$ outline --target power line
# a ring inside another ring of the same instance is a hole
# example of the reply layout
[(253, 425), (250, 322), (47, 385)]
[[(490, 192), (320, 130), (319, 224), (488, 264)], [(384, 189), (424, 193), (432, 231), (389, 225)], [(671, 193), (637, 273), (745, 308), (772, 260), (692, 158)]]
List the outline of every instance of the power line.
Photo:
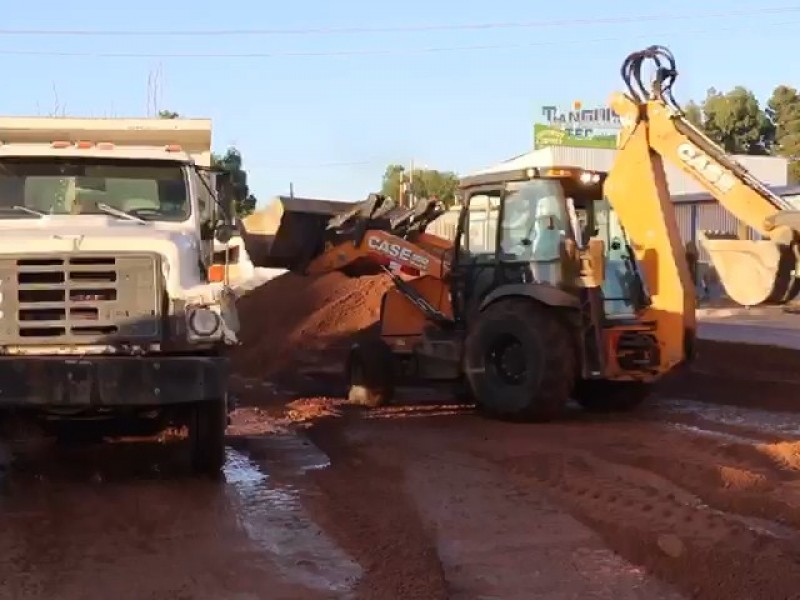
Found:
[(589, 26), (634, 23), (649, 21), (712, 19), (735, 17), (793, 13), (800, 12), (800, 6), (782, 6), (784, 7), (756, 8), (746, 10), (681, 14), (642, 15), (623, 17), (502, 22), (425, 25), (363, 27), (330, 27), (274, 29), (228, 29), (194, 30), (73, 30), (16, 29), (0, 28), (0, 36), (140, 36), (145, 37), (246, 36), (330, 35), (340, 35), (378, 33), (403, 33), (511, 29), (523, 29), (572, 26)]
[(323, 168), (356, 167), (354, 166), (372, 166), (386, 164), (387, 161), (382, 159), (371, 159), (373, 160), (350, 161), (338, 162), (295, 164), (249, 165), (246, 170), (251, 171), (276, 170), (299, 170)]
[[(550, 40), (513, 44), (487, 44), (437, 47), (406, 47), (390, 49), (333, 50), (315, 51), (212, 53), (191, 52), (185, 53), (156, 53), (46, 50), (16, 50), (0, 49), (0, 55), (13, 56), (42, 57), (109, 58), (167, 58), (235, 59), (325, 57), (343, 57), (422, 54), (520, 49), (551, 46), (573, 46), (584, 44), (618, 42), (620, 38), (616, 35), (609, 37), (573, 40)], [(647, 39), (651, 40), (655, 37), (667, 35), (709, 35), (738, 30), (744, 27), (750, 29), (753, 25), (748, 22), (737, 26), (705, 28), (692, 30), (682, 29), (678, 32), (655, 34), (651, 32), (629, 37), (629, 39)], [(760, 24), (764, 27), (775, 27), (800, 24), (800, 21), (782, 21), (778, 23)]]

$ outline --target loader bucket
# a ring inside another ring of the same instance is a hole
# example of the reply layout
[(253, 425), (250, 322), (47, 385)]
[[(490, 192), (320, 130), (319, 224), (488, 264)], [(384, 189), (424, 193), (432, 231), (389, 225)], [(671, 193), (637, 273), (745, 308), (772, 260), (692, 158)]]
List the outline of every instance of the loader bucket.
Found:
[(288, 197), (279, 197), (268, 206), (242, 219), (241, 235), (247, 252), (254, 266), (294, 270), (302, 270), (307, 263), (323, 251), (325, 230), (330, 219), (351, 209), (356, 203), (330, 201)]
[(770, 240), (743, 240), (732, 234), (703, 231), (698, 232), (700, 243), (709, 254), (712, 264), (727, 295), (736, 303), (745, 306), (786, 303), (796, 293), (794, 280), (792, 273), (795, 267), (795, 260), (790, 250), (781, 246)]

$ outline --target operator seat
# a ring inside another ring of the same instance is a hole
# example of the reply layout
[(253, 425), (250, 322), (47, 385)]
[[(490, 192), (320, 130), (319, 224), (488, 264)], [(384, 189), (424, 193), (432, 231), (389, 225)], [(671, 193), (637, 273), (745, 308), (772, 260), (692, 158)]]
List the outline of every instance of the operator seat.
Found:
[(536, 280), (556, 284), (559, 278), (560, 268), (561, 249), (564, 227), (564, 217), (562, 207), (557, 196), (545, 196), (536, 203), (532, 233), (531, 260), (531, 269)]

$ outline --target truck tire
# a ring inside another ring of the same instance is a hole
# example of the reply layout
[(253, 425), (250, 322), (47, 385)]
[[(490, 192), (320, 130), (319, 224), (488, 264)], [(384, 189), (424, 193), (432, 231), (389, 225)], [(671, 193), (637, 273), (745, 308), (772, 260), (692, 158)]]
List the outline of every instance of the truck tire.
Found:
[(573, 393), (574, 399), (586, 410), (590, 412), (624, 412), (634, 410), (648, 398), (651, 392), (651, 387), (649, 383), (637, 381), (585, 380), (578, 380)]
[(377, 407), (390, 402), (394, 396), (395, 389), (394, 372), (394, 357), (391, 349), (382, 339), (374, 339), (357, 343), (351, 348), (346, 366), (347, 398), (349, 402), (369, 407)]
[(569, 398), (576, 375), (576, 358), (570, 332), (557, 310), (525, 298), (510, 298), (496, 301), (478, 315), (470, 326), (465, 345), (465, 372), (473, 392), (477, 408), (488, 416), (505, 420), (548, 421), (560, 416)]
[(227, 399), (217, 399), (197, 403), (192, 407), (189, 425), (189, 439), (191, 450), (191, 458), (193, 471), (197, 474), (218, 477), (225, 462), (225, 434), (228, 422)]

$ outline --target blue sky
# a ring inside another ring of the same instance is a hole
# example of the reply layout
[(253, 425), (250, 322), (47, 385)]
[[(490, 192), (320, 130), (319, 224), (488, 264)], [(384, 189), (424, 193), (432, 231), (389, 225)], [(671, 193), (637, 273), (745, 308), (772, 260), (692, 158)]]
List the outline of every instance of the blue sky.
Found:
[[(40, 0), (5, 10), (0, 30), (221, 30), (407, 27), (488, 23), (539, 23), (531, 27), (425, 31), (172, 37), (166, 36), (86, 36), (0, 35), (3, 81), (0, 114), (48, 114), (57, 106), (69, 116), (142, 116), (148, 109), (148, 74), (159, 72), (160, 107), (214, 120), (216, 150), (235, 143), (243, 153), (253, 192), (263, 201), (294, 184), (296, 194), (357, 199), (378, 188), (383, 170), (388, 162), (410, 162), (465, 173), (530, 150), (533, 125), (545, 104), (568, 105), (579, 98), (586, 105), (603, 105), (610, 92), (621, 88), (619, 66), (628, 53), (656, 42), (672, 48), (681, 74), (674, 90), (679, 101), (702, 97), (710, 86), (725, 90), (742, 83), (765, 99), (777, 83), (800, 84), (789, 64), (800, 17), (800, 10), (753, 15), (746, 12), (791, 8), (790, 2), (756, 3), (739, 0), (673, 1), (655, 6), (629, 0), (560, 3), (517, 0), (407, 0), (402, 3), (309, 0), (176, 3), (150, 0), (114, 4), (105, 0), (81, 0), (71, 3)], [(143, 57), (52, 56), (47, 53), (104, 53), (152, 55)], [(244, 58), (163, 56), (228, 53), (272, 55)], [(631, 17), (675, 16), (631, 22)]]

